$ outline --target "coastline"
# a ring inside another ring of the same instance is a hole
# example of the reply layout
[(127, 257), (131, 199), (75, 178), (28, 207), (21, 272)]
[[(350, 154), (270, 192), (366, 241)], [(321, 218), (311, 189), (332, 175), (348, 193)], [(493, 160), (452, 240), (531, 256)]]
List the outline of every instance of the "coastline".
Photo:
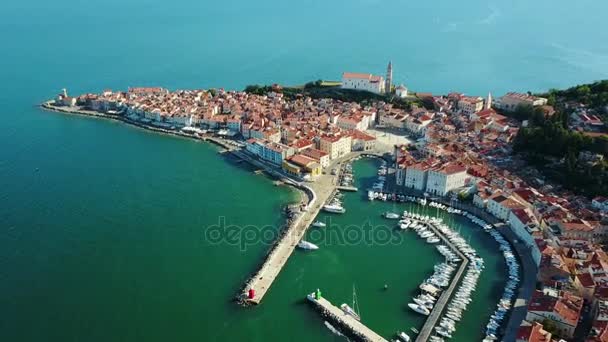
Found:
[[(315, 202), (315, 194), (314, 190), (307, 186), (286, 177), (273, 168), (260, 161), (255, 159), (246, 153), (242, 151), (235, 150), (233, 146), (219, 138), (203, 135), (185, 133), (180, 131), (147, 125), (144, 123), (131, 120), (121, 115), (115, 115), (86, 110), (75, 107), (62, 107), (52, 105), (52, 101), (47, 101), (39, 106), (44, 110), (68, 114), (102, 118), (116, 121), (120, 121), (133, 126), (153, 132), (171, 135), (196, 140), (208, 141), (224, 148), (226, 152), (240, 161), (244, 161), (263, 172), (271, 179), (278, 180), (291, 186), (297, 191), (299, 203), (307, 203), (307, 207), (312, 207)], [(235, 299), (242, 305), (254, 304), (258, 304), (258, 301), (247, 301), (245, 293), (249, 287), (255, 286), (257, 276), (267, 262), (272, 259), (282, 259), (281, 264), (285, 263), (289, 257), (285, 251), (279, 251), (280, 257), (273, 257), (278, 248), (281, 244), (283, 239), (292, 243), (295, 242), (288, 236), (293, 227), (298, 225), (298, 216), (293, 220), (287, 219), (279, 230), (280, 234), (278, 239), (272, 243), (257, 267), (250, 275), (237, 294)], [(300, 229), (292, 229), (298, 233)], [(307, 227), (301, 231), (305, 232)], [(320, 203), (316, 203), (318, 208)]]

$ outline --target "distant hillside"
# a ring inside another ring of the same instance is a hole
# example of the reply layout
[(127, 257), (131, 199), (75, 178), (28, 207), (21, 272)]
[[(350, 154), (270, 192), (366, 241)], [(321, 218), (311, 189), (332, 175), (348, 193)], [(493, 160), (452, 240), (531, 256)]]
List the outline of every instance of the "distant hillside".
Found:
[(350, 89), (342, 89), (339, 82), (317, 80), (319, 81), (309, 82), (303, 86), (295, 87), (284, 87), (277, 85), (270, 86), (268, 85), (250, 85), (245, 88), (245, 92), (261, 95), (265, 95), (272, 91), (281, 93), (286, 97), (292, 99), (298, 96), (307, 96), (314, 99), (327, 98), (347, 102), (355, 102), (363, 104), (368, 103), (382, 101), (392, 104), (398, 108), (409, 110), (414, 105), (421, 107), (425, 106), (422, 100), (415, 98), (402, 99), (392, 95), (378, 94), (367, 91)]

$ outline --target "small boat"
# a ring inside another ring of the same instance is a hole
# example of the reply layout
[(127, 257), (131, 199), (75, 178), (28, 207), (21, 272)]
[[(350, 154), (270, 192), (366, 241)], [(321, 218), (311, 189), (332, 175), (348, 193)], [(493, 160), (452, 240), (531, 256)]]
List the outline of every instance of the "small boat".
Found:
[(416, 312), (424, 315), (427, 316), (430, 314), (430, 311), (425, 307), (418, 304), (410, 303), (409, 302), (408, 307), (411, 309)]
[(319, 221), (315, 221), (312, 225), (314, 227), (322, 228), (326, 227), (326, 224), (323, 222)]
[(324, 211), (332, 213), (338, 213), (342, 214), (346, 212), (346, 211), (342, 206), (335, 204), (330, 204), (328, 205), (324, 205), (323, 208)]
[(356, 295), (355, 287), (353, 283), (353, 292), (352, 307), (345, 303), (343, 303), (340, 307), (343, 311), (344, 312), (359, 321), (362, 320), (360, 316), (354, 308), (358, 309), (358, 301)]
[(433, 236), (426, 239), (427, 243), (434, 244), (440, 242), (440, 238), (436, 237), (437, 236)]
[(406, 333), (402, 332), (401, 331), (398, 335), (398, 336), (402, 341), (406, 342), (410, 342), (411, 340), (411, 339)]
[(419, 332), (416, 328), (413, 327), (409, 329), (416, 334), (419, 334)]
[(400, 215), (396, 213), (389, 212), (385, 212), (384, 214), (383, 212), (383, 217), (389, 219), (399, 219), (400, 217)]
[(298, 244), (297, 246), (302, 249), (307, 250), (316, 250), (320, 248), (316, 245), (310, 242), (303, 240), (301, 240)]

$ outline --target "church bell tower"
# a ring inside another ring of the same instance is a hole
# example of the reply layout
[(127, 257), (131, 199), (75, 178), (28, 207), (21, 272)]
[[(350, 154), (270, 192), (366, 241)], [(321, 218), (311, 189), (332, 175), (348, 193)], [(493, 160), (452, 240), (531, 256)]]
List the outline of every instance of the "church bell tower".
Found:
[(387, 71), (385, 83), (385, 92), (386, 94), (390, 94), (392, 91), (392, 75), (393, 77), (392, 63), (393, 62), (389, 61), (387, 69)]

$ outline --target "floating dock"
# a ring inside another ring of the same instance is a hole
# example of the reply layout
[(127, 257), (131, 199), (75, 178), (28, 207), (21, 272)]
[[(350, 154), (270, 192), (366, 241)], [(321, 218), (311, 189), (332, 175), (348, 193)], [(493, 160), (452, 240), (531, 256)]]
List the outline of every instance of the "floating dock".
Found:
[(418, 342), (423, 342), (428, 341), (429, 337), (433, 334), (433, 330), (442, 314), (446, 305), (448, 304), (452, 294), (460, 282), (469, 262), (469, 259), (453, 245), (433, 223), (426, 223), (433, 230), (435, 234), (441, 238), (443, 243), (445, 244), (458, 254), (459, 258), (463, 259), (457, 272), (451, 281), (449, 287), (443, 291), (440, 297), (437, 301), (419, 333), (415, 341)]
[(330, 320), (341, 328), (346, 333), (354, 339), (361, 341), (389, 342), (381, 336), (353, 317), (334, 305), (323, 297), (319, 296), (317, 297), (314, 293), (308, 295), (307, 299)]
[(337, 186), (336, 188), (339, 190), (353, 192), (357, 192), (358, 190), (358, 188), (351, 186)]

